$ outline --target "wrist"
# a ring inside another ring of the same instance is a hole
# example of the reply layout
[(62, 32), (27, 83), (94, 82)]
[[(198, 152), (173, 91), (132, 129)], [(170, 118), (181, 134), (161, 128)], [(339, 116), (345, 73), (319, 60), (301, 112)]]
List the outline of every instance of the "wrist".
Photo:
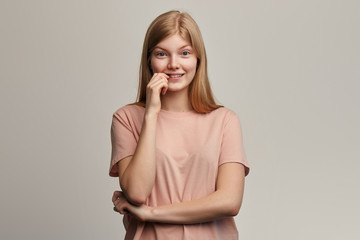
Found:
[(154, 207), (151, 207), (147, 206), (145, 212), (144, 210), (143, 221), (148, 222), (153, 222), (155, 221), (154, 214)]
[(147, 121), (156, 121), (158, 117), (158, 115), (159, 113), (154, 111), (146, 111), (144, 116), (144, 120)]

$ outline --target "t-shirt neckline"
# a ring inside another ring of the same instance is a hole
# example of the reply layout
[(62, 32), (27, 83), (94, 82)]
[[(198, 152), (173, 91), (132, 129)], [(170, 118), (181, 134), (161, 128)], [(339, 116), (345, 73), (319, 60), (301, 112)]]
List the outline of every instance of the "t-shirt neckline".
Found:
[(170, 111), (162, 109), (160, 111), (160, 115), (174, 117), (181, 117), (190, 116), (196, 114), (196, 112), (197, 111), (193, 110), (182, 112)]

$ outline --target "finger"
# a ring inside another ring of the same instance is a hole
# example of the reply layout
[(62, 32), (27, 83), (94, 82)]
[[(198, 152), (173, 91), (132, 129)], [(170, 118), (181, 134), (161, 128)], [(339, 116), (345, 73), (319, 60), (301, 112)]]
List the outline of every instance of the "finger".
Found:
[(163, 73), (160, 74), (165, 77), (167, 80), (169, 77), (167, 74)]
[(118, 198), (114, 200), (113, 203), (114, 206), (120, 206), (121, 204), (124, 200), (122, 198)]
[(113, 207), (113, 209), (114, 211), (119, 213), (122, 214), (128, 213), (126, 212), (128, 211), (120, 210), (119, 210), (115, 207)]
[(162, 94), (165, 95), (168, 89), (168, 86), (164, 87), (162, 89)]
[(161, 90), (162, 91), (162, 95), (165, 95), (168, 89), (168, 83), (166, 80), (166, 82), (163, 86)]
[(121, 204), (114, 204), (113, 210), (120, 213), (122, 210)]
[(114, 199), (113, 199), (112, 203), (113, 201), (114, 206), (115, 206), (120, 203), (124, 201), (124, 197), (120, 196), (118, 197)]
[(157, 82), (152, 84), (152, 89), (161, 89), (163, 87), (167, 87), (168, 81), (166, 79), (162, 79)]
[(159, 73), (154, 73), (154, 75), (150, 78), (149, 83), (149, 84), (155, 81), (157, 80), (155, 79), (159, 79)]
[(128, 207), (127, 203), (125, 201), (117, 200), (115, 206), (113, 207), (114, 211), (119, 212), (121, 214), (129, 213), (128, 212), (127, 207)]
[(116, 213), (117, 212), (121, 214), (124, 214), (128, 212), (121, 210), (120, 211), (115, 207), (113, 207), (113, 209)]
[(117, 198), (119, 198), (120, 195), (121, 197), (121, 192), (119, 191), (114, 191), (112, 199), (113, 203)]
[(159, 82), (165, 81), (166, 82), (168, 81), (166, 77), (164, 76), (156, 76), (158, 77), (153, 77), (155, 78), (151, 79), (147, 86), (148, 87), (152, 88), (150, 87), (152, 87)]
[(169, 77), (169, 76), (163, 73), (155, 73), (152, 77), (149, 82), (150, 83), (158, 81), (158, 80), (163, 78), (167, 80)]
[(165, 94), (168, 88), (168, 87), (167, 83), (163, 83), (165, 84), (160, 84), (155, 87), (154, 88), (154, 92), (156, 92), (158, 94), (162, 93), (160, 94), (164, 95)]
[(157, 76), (165, 76), (166, 78), (170, 78), (169, 77), (167, 74), (163, 73), (154, 73), (153, 77), (154, 76), (156, 75)]
[(152, 92), (155, 92), (159, 94), (161, 92), (162, 88), (168, 89), (166, 88), (168, 88), (168, 84), (167, 80), (164, 79), (160, 81), (152, 84), (153, 85), (149, 86), (149, 90)]

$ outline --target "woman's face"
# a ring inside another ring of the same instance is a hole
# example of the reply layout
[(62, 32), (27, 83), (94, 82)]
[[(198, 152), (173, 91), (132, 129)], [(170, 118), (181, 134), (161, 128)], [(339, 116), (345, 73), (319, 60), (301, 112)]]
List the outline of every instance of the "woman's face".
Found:
[(169, 37), (163, 40), (157, 44), (151, 54), (151, 68), (154, 73), (164, 73), (169, 76), (168, 83), (168, 91), (180, 91), (184, 90), (187, 91), (190, 84), (194, 78), (196, 72), (197, 62), (197, 57), (190, 43), (177, 34)]

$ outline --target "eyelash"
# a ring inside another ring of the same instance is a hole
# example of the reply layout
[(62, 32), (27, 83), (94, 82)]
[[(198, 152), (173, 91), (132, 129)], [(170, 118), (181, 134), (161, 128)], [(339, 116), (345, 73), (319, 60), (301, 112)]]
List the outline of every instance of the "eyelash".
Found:
[[(155, 55), (161, 57), (165, 57), (165, 55), (167, 53), (162, 52), (159, 52), (155, 53)], [(184, 51), (180, 54), (183, 56), (188, 56), (192, 53), (189, 51)], [(160, 55), (163, 54), (164, 54), (164, 55)], [(185, 53), (187, 54), (184, 54)]]
[[(191, 54), (189, 51), (183, 51), (182, 54), (184, 56), (187, 56)], [(184, 54), (184, 53), (188, 53), (185, 55)]]
[(165, 54), (162, 52), (158, 53), (155, 54), (155, 55), (160, 57), (164, 57), (160, 54)]

